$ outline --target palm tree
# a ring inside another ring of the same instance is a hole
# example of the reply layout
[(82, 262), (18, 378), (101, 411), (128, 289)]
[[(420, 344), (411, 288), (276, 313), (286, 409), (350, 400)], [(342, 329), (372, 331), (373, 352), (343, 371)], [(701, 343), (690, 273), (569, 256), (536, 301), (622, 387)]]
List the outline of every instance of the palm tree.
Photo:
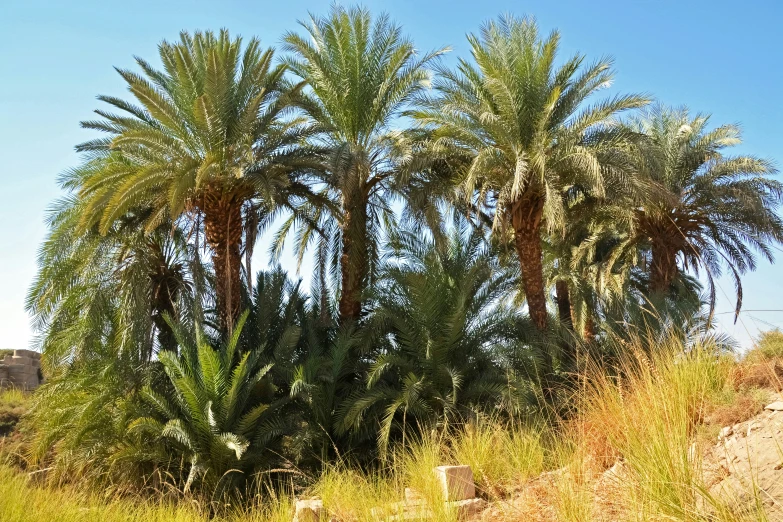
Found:
[(776, 211), (783, 195), (783, 184), (769, 177), (777, 172), (770, 162), (753, 156), (729, 156), (723, 150), (741, 142), (740, 130), (735, 125), (724, 125), (708, 130), (709, 116), (702, 115), (690, 116), (688, 110), (667, 108), (660, 105), (629, 121), (630, 128), (644, 137), (634, 149), (636, 168), (657, 190), (652, 190), (646, 199), (631, 208), (632, 233), (628, 237), (624, 247), (642, 249), (649, 264), (649, 290), (651, 294), (666, 294), (681, 271), (704, 269), (709, 286), (711, 309), (714, 308), (715, 294), (714, 278), (721, 275), (723, 266), (728, 268), (735, 282), (737, 293), (736, 314), (740, 311), (742, 300), (741, 274), (756, 267), (754, 250), (772, 262), (774, 246), (783, 240), (783, 223)]
[(238, 475), (251, 471), (264, 460), (267, 444), (279, 431), (279, 423), (269, 418), (275, 410), (275, 405), (265, 402), (257, 390), (272, 366), (260, 364), (260, 351), (248, 351), (241, 355), (237, 349), (237, 344), (247, 313), (239, 319), (232, 337), (220, 351), (208, 342), (203, 332), (197, 332), (194, 339), (188, 339), (181, 327), (174, 328), (181, 351), (181, 356), (171, 352), (162, 353), (159, 358), (170, 380), (171, 389), (156, 390), (148, 386), (141, 394), (151, 411), (150, 415), (137, 418), (129, 427), (129, 431), (150, 434), (160, 441), (168, 444), (189, 463), (188, 476), (183, 488), (187, 493), (197, 479), (220, 491), (231, 490), (226, 486), (239, 480)]
[(613, 77), (610, 60), (601, 60), (585, 66), (583, 56), (577, 55), (555, 66), (560, 34), (553, 32), (542, 40), (534, 20), (506, 17), (483, 25), (480, 36), (469, 35), (474, 64), (461, 58), (455, 71), (441, 68), (435, 86), (440, 95), (422, 100), (424, 108), (415, 114), (422, 125), (434, 129), (435, 145), (470, 158), (462, 173), (462, 187), (466, 197), (494, 210), (494, 226), (500, 230), (512, 228), (521, 269), (524, 292), (531, 318), (541, 331), (547, 326), (546, 296), (542, 265), (542, 230), (552, 231), (561, 230), (565, 223), (562, 193), (571, 186), (598, 197), (604, 193), (604, 176), (612, 172), (610, 151), (621, 137), (610, 129), (611, 118), (621, 111), (641, 106), (647, 102), (639, 95), (618, 96), (585, 108), (584, 103), (587, 98), (610, 83)]
[(456, 229), (445, 248), (440, 248), (410, 232), (401, 232), (393, 242), (395, 255), (384, 268), (374, 296), (376, 307), (367, 322), (367, 329), (377, 332), (378, 353), (369, 370), (366, 389), (360, 390), (343, 403), (342, 430), (361, 428), (373, 414), (380, 417), (379, 445), (382, 451), (387, 447), (393, 432), (440, 422), (460, 420), (473, 408), (517, 407), (519, 392), (527, 387), (510, 381), (502, 365), (499, 347), (519, 337), (519, 323), (513, 311), (506, 304), (515, 279), (500, 267), (495, 256), (488, 252), (483, 235), (477, 231), (470, 233)]
[(242, 52), (242, 39), (231, 39), (225, 30), (217, 36), (210, 32), (182, 33), (178, 43), (163, 42), (159, 47), (163, 70), (157, 70), (141, 58), (135, 59), (144, 75), (118, 69), (139, 106), (116, 97), (100, 96), (101, 100), (122, 112), (118, 115), (99, 110), (100, 120), (83, 122), (84, 127), (105, 132), (110, 136), (79, 145), (78, 150), (111, 156), (104, 166), (82, 184), (78, 195), (89, 200), (82, 219), (85, 227), (96, 225), (101, 233), (106, 233), (116, 220), (138, 205), (153, 209), (146, 223), (149, 231), (167, 219), (174, 219), (184, 213), (202, 215), (206, 241), (212, 252), (212, 263), (216, 276), (216, 298), (221, 330), (230, 331), (239, 312), (241, 291), (241, 244), (244, 229), (243, 209), (250, 201), (262, 200), (267, 208), (278, 208), (310, 193), (301, 180), (310, 163), (310, 154), (297, 146), (307, 132), (296, 118), (284, 118), (290, 101), (300, 87), (290, 88), (283, 77), (285, 66), (273, 66), (273, 49), (262, 51), (258, 39), (251, 39)]
[[(94, 230), (83, 231), (78, 227), (87, 202), (71, 195), (57, 202), (52, 208), (49, 219), (50, 230), (39, 255), (39, 270), (28, 293), (26, 307), (35, 319), (34, 325), (40, 334), (40, 347), (50, 365), (57, 366), (60, 361), (83, 360), (104, 349), (107, 332), (116, 327), (124, 338), (122, 350), (131, 350), (137, 354), (139, 362), (149, 362), (156, 349), (177, 349), (171, 330), (164, 318), (165, 314), (177, 319), (183, 310), (191, 309), (193, 300), (199, 299), (195, 291), (199, 277), (194, 262), (195, 254), (185, 239), (184, 232), (176, 223), (166, 222), (150, 232), (145, 232), (142, 225), (150, 209), (129, 212), (102, 235)], [(78, 183), (79, 168), (68, 182)], [(157, 336), (157, 345), (152, 341)]]
[(393, 129), (392, 125), (414, 96), (426, 86), (431, 76), (425, 67), (442, 51), (417, 56), (413, 43), (402, 35), (401, 28), (382, 15), (374, 20), (366, 9), (334, 7), (328, 18), (312, 16), (309, 23), (302, 23), (310, 38), (289, 32), (285, 36), (286, 49), (293, 54), (284, 61), (292, 72), (307, 82), (309, 87), (300, 100), (299, 106), (320, 130), (319, 141), (326, 151), (325, 170), (320, 180), (325, 194), (335, 201), (339, 210), (336, 223), (318, 211), (313, 211), (300, 236), (301, 251), (318, 235), (335, 250), (334, 256), (339, 258), (340, 295), (339, 314), (343, 323), (357, 320), (361, 317), (362, 295), (377, 259), (377, 242), (383, 222), (394, 221), (389, 203), (393, 196), (404, 196), (411, 172), (410, 161), (414, 143), (404, 132)]

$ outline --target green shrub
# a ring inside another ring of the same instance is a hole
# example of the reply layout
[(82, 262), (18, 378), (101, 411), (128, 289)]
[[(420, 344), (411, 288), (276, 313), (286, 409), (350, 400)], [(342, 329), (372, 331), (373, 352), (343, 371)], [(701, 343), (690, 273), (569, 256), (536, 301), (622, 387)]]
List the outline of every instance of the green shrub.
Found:
[(783, 332), (777, 329), (766, 331), (761, 333), (756, 341), (755, 347), (753, 351), (765, 359), (770, 359), (778, 357), (783, 357)]
[(10, 435), (14, 430), (16, 426), (28, 409), (29, 403), (28, 396), (23, 392), (14, 388), (0, 391), (0, 437)]

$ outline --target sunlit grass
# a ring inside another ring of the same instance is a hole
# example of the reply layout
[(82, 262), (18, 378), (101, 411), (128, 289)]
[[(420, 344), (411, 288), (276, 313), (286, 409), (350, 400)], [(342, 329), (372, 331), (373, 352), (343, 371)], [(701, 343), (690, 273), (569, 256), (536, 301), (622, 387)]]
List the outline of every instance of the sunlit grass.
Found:
[[(711, 495), (702, 480), (700, 437), (701, 424), (718, 410), (746, 397), (748, 392), (737, 393), (733, 376), (737, 363), (707, 343), (685, 350), (675, 341), (658, 347), (652, 354), (638, 346), (613, 372), (597, 367), (589, 369), (571, 399), (580, 413), (562, 423), (528, 425), (479, 416), (465, 425), (444, 430), (429, 430), (392, 449), (387, 459), (375, 469), (363, 471), (344, 462), (328, 463), (305, 491), (262, 489), (243, 504), (211, 518), (218, 521), (291, 521), (296, 498), (320, 497), (330, 515), (339, 520), (387, 520), (400, 513), (406, 487), (412, 489), (419, 498), (418, 513), (436, 522), (456, 522), (456, 513), (445, 505), (433, 468), (445, 464), (466, 464), (472, 467), (478, 495), (497, 503), (498, 520), (555, 520), (559, 521), (640, 520), (720, 521), (765, 520), (759, 493), (750, 486), (743, 500)], [(0, 467), (0, 491), (14, 491), (13, 495), (0, 495), (0, 518), (3, 522), (82, 521), (123, 521), (184, 522), (210, 520), (210, 510), (194, 499), (166, 495), (138, 497), (100, 495), (72, 487), (37, 486), (11, 467)], [(0, 405), (14, 405), (27, 400), (19, 391), (0, 393)], [(510, 501), (527, 488), (535, 493), (528, 507)], [(605, 470), (616, 462), (622, 462), (619, 480), (607, 480)], [(733, 412), (722, 412), (718, 419), (730, 418)]]

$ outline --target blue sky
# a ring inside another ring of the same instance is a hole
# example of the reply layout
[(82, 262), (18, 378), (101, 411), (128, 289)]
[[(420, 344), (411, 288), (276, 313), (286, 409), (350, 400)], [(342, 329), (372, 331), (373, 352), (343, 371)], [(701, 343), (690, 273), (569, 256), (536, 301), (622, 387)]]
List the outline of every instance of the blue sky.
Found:
[[(91, 136), (77, 124), (99, 106), (95, 98), (99, 94), (126, 96), (125, 88), (112, 66), (133, 67), (133, 54), (154, 61), (159, 40), (176, 38), (180, 30), (228, 28), (233, 34), (260, 37), (264, 45), (278, 46), (283, 31), (296, 28), (296, 20), (307, 18), (308, 12), (325, 13), (330, 3), (313, 1), (110, 1), (44, 2), (32, 0), (3, 0), (0, 4), (0, 210), (0, 347), (26, 348), (32, 336), (24, 306), (24, 297), (36, 270), (36, 253), (45, 233), (45, 208), (61, 194), (56, 182), (58, 174), (79, 161), (73, 147)], [(364, 1), (374, 12), (385, 11), (404, 27), (420, 49), (452, 46), (451, 57), (466, 54), (465, 33), (476, 31), (482, 21), (504, 13), (535, 16), (544, 32), (556, 28), (561, 31), (563, 56), (579, 51), (593, 58), (609, 55), (615, 58), (617, 74), (613, 92), (641, 92), (654, 95), (663, 102), (713, 114), (713, 123), (740, 123), (744, 130), (744, 144), (735, 151), (767, 157), (783, 167), (783, 103), (779, 100), (783, 78), (783, 4), (773, 1), (603, 1), (465, 1), (397, 0), (392, 2)], [(779, 267), (761, 261), (758, 271), (744, 277), (746, 313), (735, 327), (729, 314), (720, 315), (722, 328), (746, 344), (758, 329), (783, 324), (783, 312), (751, 312), (750, 310), (782, 309), (783, 276)], [(720, 280), (718, 313), (733, 310), (733, 284), (725, 278)]]

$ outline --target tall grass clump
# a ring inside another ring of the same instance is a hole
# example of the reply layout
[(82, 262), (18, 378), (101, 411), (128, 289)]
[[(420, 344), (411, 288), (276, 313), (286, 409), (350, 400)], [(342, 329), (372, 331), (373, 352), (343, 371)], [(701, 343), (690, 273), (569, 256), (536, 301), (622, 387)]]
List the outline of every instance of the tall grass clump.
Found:
[(322, 471), (315, 484), (310, 490), (313, 495), (322, 499), (326, 510), (339, 520), (374, 520), (374, 516), (372, 510), (386, 505), (399, 498), (398, 492), (393, 476), (387, 475), (377, 471), (363, 472), (338, 460), (337, 464), (327, 464)]
[(497, 419), (480, 417), (449, 437), (450, 459), (455, 463), (470, 465), (473, 472), (477, 488), (484, 495), (490, 498), (503, 497), (516, 486), (539, 474), (544, 470), (546, 457), (545, 441), (547, 428), (543, 425), (527, 426), (517, 422), (502, 422)]
[(717, 343), (707, 340), (687, 346), (672, 336), (651, 350), (645, 350), (641, 344), (632, 347), (622, 359), (615, 375), (595, 369), (585, 381), (581, 398), (582, 416), (591, 426), (605, 437), (607, 445), (624, 461), (623, 492), (624, 502), (630, 511), (645, 519), (703, 520), (705, 506), (712, 506), (711, 511), (721, 511), (719, 501), (709, 496), (700, 477), (700, 450), (693, 441), (696, 428), (702, 420), (706, 406), (720, 394), (727, 385), (732, 364)]
[(240, 522), (291, 522), (294, 511), (291, 495), (272, 495), (272, 491), (262, 491), (250, 501), (243, 505), (234, 505), (218, 514), (197, 502), (176, 502), (164, 495), (148, 496), (98, 495), (90, 488), (67, 486), (38, 486), (12, 468), (0, 464), (0, 519), (4, 522), (39, 522), (46, 521), (69, 522)]

